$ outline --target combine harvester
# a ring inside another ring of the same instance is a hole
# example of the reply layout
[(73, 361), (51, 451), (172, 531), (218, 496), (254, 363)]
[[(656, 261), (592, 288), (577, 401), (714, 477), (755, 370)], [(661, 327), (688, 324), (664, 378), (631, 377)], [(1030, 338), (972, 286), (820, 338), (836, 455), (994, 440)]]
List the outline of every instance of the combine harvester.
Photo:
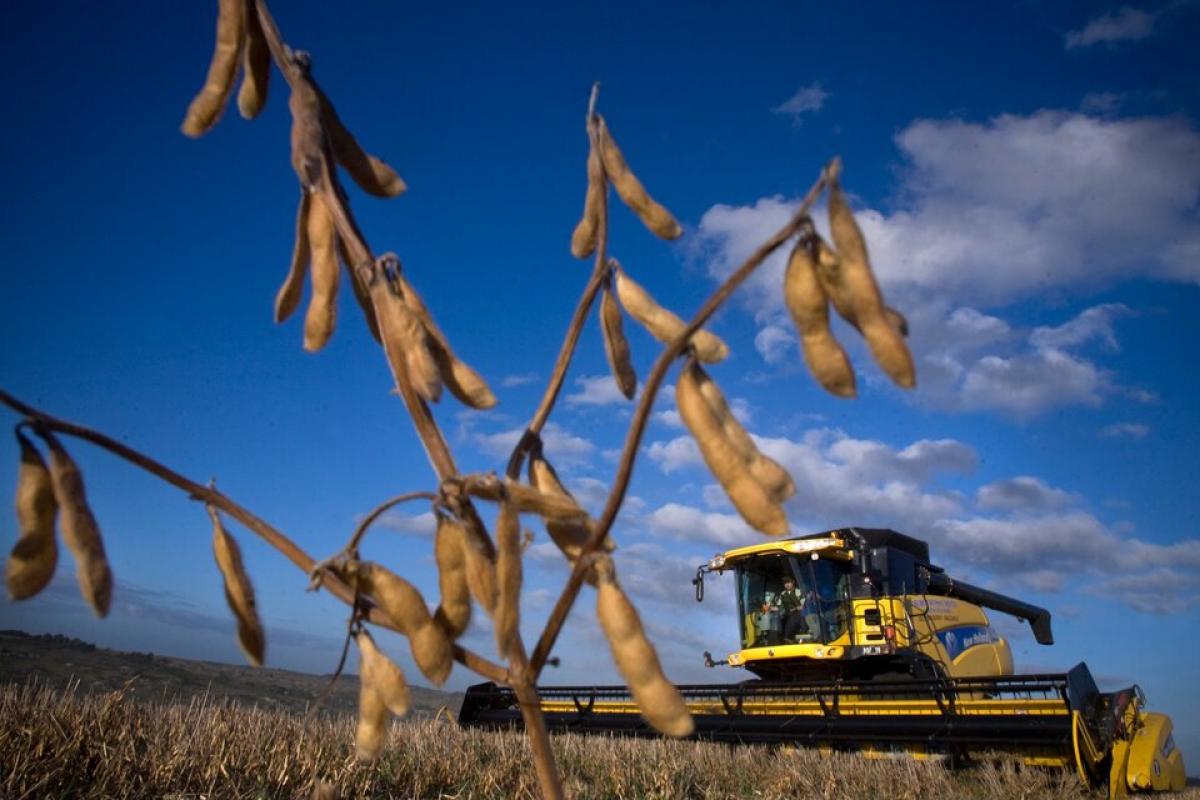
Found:
[[(1186, 782), (1182, 754), (1174, 745), (1170, 717), (1145, 710), (1146, 698), (1137, 685), (1111, 693), (1100, 692), (1084, 663), (1063, 674), (1014, 675), (1011, 647), (989, 623), (984, 607), (1028, 621), (1039, 644), (1053, 644), (1049, 611), (954, 579), (930, 562), (927, 543), (890, 530), (850, 528), (733, 549), (700, 566), (694, 581), (697, 600), (703, 600), (705, 575), (732, 571), (736, 583), (742, 649), (727, 656), (727, 666), (746, 669), (758, 677), (733, 684), (679, 686), (695, 721), (695, 738), (738, 743), (775, 743), (861, 751), (870, 755), (898, 753), (965, 761), (999, 751), (1015, 754), (1031, 765), (1073, 768), (1088, 787), (1107, 787), (1110, 797), (1121, 797), (1128, 791), (1182, 790)], [(542, 705), (550, 730), (653, 736), (625, 686), (541, 687)], [(517, 701), (511, 690), (488, 683), (469, 688), (459, 716), (463, 725), (500, 727), (521, 725)], [(708, 666), (722, 665), (704, 653)]]

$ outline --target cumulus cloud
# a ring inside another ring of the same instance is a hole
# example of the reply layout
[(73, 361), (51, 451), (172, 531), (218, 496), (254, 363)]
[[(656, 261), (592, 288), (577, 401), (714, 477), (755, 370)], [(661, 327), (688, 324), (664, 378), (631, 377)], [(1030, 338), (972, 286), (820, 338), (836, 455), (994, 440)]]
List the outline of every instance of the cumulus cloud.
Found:
[(911, 483), (925, 483), (936, 473), (946, 472), (969, 474), (977, 466), (978, 456), (971, 447), (952, 439), (922, 440), (898, 450), (877, 441), (855, 439), (841, 436), (827, 446), (826, 453), (835, 463), (840, 462), (856, 478), (877, 482), (899, 480)]
[[(547, 455), (554, 464), (567, 466), (584, 462), (596, 451), (595, 445), (586, 439), (572, 434), (556, 423), (550, 422), (544, 427), (541, 438)], [(477, 433), (472, 437), (482, 453), (495, 458), (507, 458), (524, 433), (524, 426), (489, 434)]]
[(653, 531), (679, 540), (707, 542), (725, 548), (735, 547), (753, 540), (755, 533), (737, 514), (706, 512), (696, 508), (677, 503), (667, 503), (645, 516), (643, 521)]
[(1110, 303), (1089, 308), (1062, 325), (1037, 327), (1030, 335), (1030, 343), (1039, 350), (1058, 350), (1069, 347), (1079, 346), (1094, 340), (1098, 339), (1111, 350), (1119, 349), (1113, 326), (1114, 319), (1133, 315), (1133, 310), (1124, 305), (1117, 303)]
[[(898, 450), (876, 441), (854, 439), (831, 429), (813, 429), (798, 440), (753, 436), (760, 449), (790, 471), (797, 485), (797, 493), (787, 506), (793, 521), (817, 526), (851, 524), (901, 524), (915, 528), (958, 512), (964, 500), (958, 493), (921, 486), (943, 474), (966, 474), (973, 470), (978, 460), (973, 448), (954, 440), (921, 440)], [(679, 531), (687, 531), (690, 524), (701, 528), (709, 541), (721, 542), (746, 529), (736, 515), (710, 514), (669, 503), (664, 517), (651, 521), (665, 530), (674, 529), (668, 522), (679, 522)], [(705, 469), (697, 448), (690, 436), (682, 436), (666, 442), (654, 442), (647, 453), (666, 475), (690, 468)], [(713, 505), (715, 493), (705, 492), (706, 503)]]
[(1089, 20), (1081, 29), (1068, 32), (1063, 39), (1067, 50), (1104, 43), (1109, 44), (1125, 41), (1135, 41), (1147, 38), (1151, 35), (1158, 15), (1126, 5), (1113, 13), (1108, 13)]
[(1143, 439), (1150, 434), (1150, 426), (1140, 423), (1124, 422), (1111, 424), (1104, 427), (1099, 431), (1099, 435), (1103, 438), (1125, 438), (1138, 440)]
[(621, 547), (613, 554), (622, 586), (634, 597), (662, 603), (668, 606), (677, 607), (694, 599), (692, 582), (698, 563), (708, 557), (684, 556), (653, 543), (637, 543)]
[[(919, 355), (917, 401), (945, 410), (994, 411), (1023, 420), (1072, 404), (1095, 408), (1114, 392), (1153, 394), (1119, 386), (1097, 358), (1116, 347), (1115, 325), (1133, 312), (1120, 304), (1099, 305), (1057, 325), (1020, 330), (991, 310), (1044, 296), (1047, 290), (1092, 289), (1135, 278), (1200, 283), (1200, 134), (1183, 118), (1104, 119), (1063, 111), (1041, 111), (1027, 116), (1005, 115), (983, 122), (920, 119), (898, 133), (896, 143), (905, 165), (888, 212), (859, 205), (858, 217), (870, 243), (879, 278), (893, 304), (908, 313), (913, 351)], [(796, 202), (774, 195), (745, 206), (715, 205), (702, 216), (692, 247), (715, 279), (725, 278), (755, 247), (786, 223)], [(795, 362), (795, 339), (778, 290), (786, 256), (776, 252), (738, 294), (759, 321), (755, 346), (766, 364)], [(877, 376), (857, 336), (840, 326), (857, 368), (870, 380)]]
[(993, 482), (978, 488), (975, 494), (975, 502), (981, 509), (1025, 512), (1058, 509), (1078, 502), (1079, 498), (1073, 494), (1050, 486), (1040, 479), (1032, 476), (1018, 476)]
[[(978, 307), (1014, 302), (1056, 287), (1103, 284), (1134, 277), (1200, 282), (1200, 223), (1195, 200), (1200, 190), (1200, 134), (1183, 118), (1101, 119), (1078, 113), (1046, 110), (1026, 116), (1003, 115), (982, 123), (953, 119), (913, 121), (895, 140), (905, 165), (890, 213), (864, 207), (857, 211), (883, 285), (907, 296), (939, 297), (955, 305)], [(753, 249), (786, 222), (796, 202), (775, 195), (745, 206), (716, 205), (702, 216), (695, 246), (705, 255), (713, 277), (726, 277)], [(776, 254), (751, 281), (750, 303), (768, 317), (782, 309), (777, 287), (782, 274), (784, 254)]]
[(1118, 385), (1110, 372), (1079, 351), (1097, 344), (1102, 352), (1119, 350), (1114, 321), (1134, 315), (1131, 309), (1121, 304), (1104, 304), (1087, 309), (1059, 325), (1039, 326), (1027, 331), (1015, 330), (1001, 319), (969, 308), (958, 308), (947, 315), (927, 314), (916, 316), (916, 337), (921, 341), (918, 371), (921, 377), (916, 397), (920, 402), (939, 409), (967, 411), (991, 410), (1019, 419), (1028, 419), (1056, 408), (1077, 405), (1096, 407), (1114, 392), (1129, 391)]
[(1150, 573), (1118, 576), (1090, 587), (1087, 593), (1101, 597), (1114, 598), (1141, 612), (1162, 614), (1177, 614), (1185, 612), (1200, 605), (1200, 576), (1168, 568), (1160, 568)]
[(520, 386), (535, 382), (538, 378), (537, 373), (531, 373), (515, 374), (506, 376), (501, 379), (501, 386), (505, 388), (511, 388)]
[(754, 340), (755, 348), (767, 364), (777, 365), (795, 358), (798, 341), (791, 327), (781, 321), (766, 324), (757, 333)]
[(660, 469), (667, 475), (685, 467), (703, 463), (697, 445), (690, 435), (685, 435), (666, 441), (655, 441), (646, 448), (646, 452), (650, 459), (659, 465)]
[(807, 86), (801, 88), (785, 101), (773, 109), (773, 113), (788, 115), (796, 127), (801, 126), (805, 114), (814, 114), (822, 108), (829, 94), (823, 90), (819, 83), (815, 82)]
[(401, 533), (432, 537), (436, 528), (436, 518), (432, 512), (427, 512), (417, 515), (412, 515), (395, 512), (389, 512), (380, 517), (375, 524)]
[[(930, 528), (930, 538), (936, 550), (962, 563), (980, 568), (1003, 580), (1009, 579), (1038, 590), (1046, 590), (1056, 575), (1060, 587), (1071, 577), (1094, 576), (1107, 579), (1104, 584), (1114, 587), (1109, 594), (1138, 610), (1160, 610), (1173, 607), (1180, 601), (1179, 585), (1200, 586), (1200, 538), (1163, 545), (1124, 536), (1083, 510), (1071, 510), (1026, 517), (971, 517), (943, 520)], [(1166, 571), (1179, 576), (1180, 581), (1154, 581)], [(1182, 602), (1194, 602), (1184, 597)]]
[(1200, 185), (1200, 134), (1180, 118), (1100, 119), (1062, 111), (1042, 111), (1028, 116), (1004, 115), (982, 124), (956, 120), (915, 121), (897, 136), (897, 143), (910, 168), (900, 192), (902, 207), (888, 216), (867, 208), (862, 218), (884, 280), (949, 293), (956, 299), (997, 302), (1013, 301), (1053, 286), (1096, 285), (1118, 279), (1146, 276), (1195, 282), (1200, 278), (1200, 266), (1181, 257), (1196, 250), (1200, 237), (1195, 198)]
[(598, 376), (584, 376), (576, 379), (575, 383), (579, 390), (566, 396), (567, 403), (571, 405), (592, 405), (599, 406), (617, 404), (628, 404), (629, 400), (622, 394), (611, 374)]

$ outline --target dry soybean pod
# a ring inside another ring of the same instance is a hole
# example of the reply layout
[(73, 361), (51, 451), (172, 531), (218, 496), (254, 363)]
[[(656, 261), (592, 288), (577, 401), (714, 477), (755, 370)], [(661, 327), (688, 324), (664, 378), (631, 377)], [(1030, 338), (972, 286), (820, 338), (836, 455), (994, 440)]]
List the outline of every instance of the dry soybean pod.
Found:
[(358, 716), (355, 739), (356, 745), (356, 757), (359, 761), (368, 762), (374, 761), (382, 751), (385, 744), (389, 718), (389, 711), (381, 695), (368, 681), (365, 676), (360, 674), (360, 690)]
[(241, 51), (245, 42), (246, 0), (219, 0), (215, 47), (203, 87), (190, 103), (181, 127), (182, 132), (189, 137), (199, 137), (210, 129), (220, 117), (229, 97), (239, 65)]
[(369, 194), (377, 197), (388, 198), (397, 196), (406, 190), (406, 184), (394, 169), (380, 159), (367, 153), (345, 126), (328, 97), (314, 82), (314, 88), (320, 100), (321, 112), (334, 158), (342, 165), (360, 187)]
[(451, 642), (440, 626), (435, 623), (419, 591), (407, 581), (379, 565), (368, 562), (356, 562), (353, 566), (360, 588), (375, 600), (381, 609), (409, 639), (412, 653), (417, 666), (427, 678), (439, 686), (444, 683), (452, 668), (452, 653)]
[(702, 394), (727, 437), (742, 457), (754, 478), (766, 489), (773, 500), (781, 503), (795, 494), (795, 485), (790, 475), (783, 467), (760, 451), (746, 430), (733, 414), (717, 384), (695, 363), (692, 368)]
[(459, 401), (478, 410), (485, 410), (494, 407), (497, 401), (484, 379), (468, 365), (456, 356), (447, 339), (434, 320), (423, 300), (398, 269), (395, 277), (404, 302), (417, 316), (426, 331), (429, 349), (444, 384)]
[(440, 602), (434, 617), (451, 639), (457, 639), (468, 626), (471, 614), (470, 595), (467, 583), (465, 532), (460, 524), (446, 516), (438, 513), (434, 545), (435, 560), (438, 570)]
[(572, 234), (571, 251), (573, 256), (580, 259), (586, 258), (594, 252), (597, 244), (599, 220), (607, 184), (604, 169), (594, 136), (589, 132), (590, 146), (587, 161), (587, 176), (588, 180), (583, 213)]
[(264, 632), (257, 612), (253, 588), (245, 568), (238, 544), (224, 528), (218, 512), (210, 506), (205, 506), (213, 524), (213, 550), (216, 561), (223, 578), (226, 600), (236, 619), (239, 645), (252, 665), (260, 667), (264, 660), (265, 640)]
[[(612, 259), (611, 266), (616, 278), (617, 294), (621, 304), (627, 312), (661, 342), (669, 343), (678, 337), (687, 326), (678, 316), (659, 305), (647, 291), (629, 277), (616, 261)], [(700, 360), (706, 363), (717, 363), (726, 358), (729, 352), (727, 345), (717, 336), (701, 328), (691, 337), (691, 344)]]
[(409, 689), (401, 669), (378, 648), (369, 632), (364, 628), (359, 630), (355, 637), (360, 651), (360, 677), (363, 683), (369, 685), (380, 697), (389, 712), (397, 716), (406, 716), (411, 705)]
[(870, 266), (865, 240), (844, 197), (835, 172), (830, 179), (828, 207), (830, 231), (841, 263), (840, 282), (844, 286), (860, 329), (876, 361), (895, 383), (905, 388), (915, 387), (915, 370), (911, 356), (901, 334), (887, 318), (881, 294)]
[(603, 118), (597, 115), (596, 120), (600, 154), (605, 172), (624, 203), (633, 210), (642, 221), (653, 233), (666, 240), (678, 239), (682, 234), (682, 229), (669, 211), (652, 199), (629, 167), (609, 131)]
[(519, 604), (523, 575), (519, 513), (506, 493), (500, 500), (496, 526), (497, 561), (496, 566), (498, 590), (497, 606), (493, 618), (497, 649), (502, 657), (506, 657), (515, 643), (519, 627)]
[[(840, 260), (831, 247), (818, 235), (814, 233), (812, 237), (816, 254), (815, 264), (818, 278), (824, 290), (840, 315), (861, 334), (862, 330), (846, 286), (842, 282)], [(884, 306), (883, 313), (888, 323), (902, 336), (907, 337), (909, 330), (908, 322), (902, 313), (888, 306)]]
[(44, 461), (30, 440), (17, 429), (15, 433), (20, 449), (20, 461), (15, 505), (19, 531), (19, 537), (12, 550), (6, 565), (6, 581), (8, 593), (13, 600), (23, 600), (38, 594), (50, 581), (57, 565), (58, 551), (54, 527), (58, 508), (54, 495), (50, 473)]
[(747, 523), (763, 533), (774, 536), (785, 535), (789, 529), (787, 518), (780, 504), (772, 498), (765, 487), (756, 480), (700, 390), (699, 381), (693, 363), (689, 362), (681, 371), (676, 388), (676, 401), (681, 418), (697, 442), (700, 451), (709, 469), (722, 485), (735, 508)]
[(310, 352), (316, 352), (325, 346), (332, 334), (336, 323), (336, 302), (340, 273), (337, 251), (337, 234), (333, 216), (319, 192), (310, 192), (310, 206), (306, 226), (311, 252), (312, 292), (305, 318), (304, 333), (304, 349)]
[(274, 310), (274, 322), (281, 323), (292, 315), (298, 306), (302, 295), (304, 281), (308, 271), (311, 254), (308, 232), (308, 219), (311, 208), (311, 194), (302, 188), (300, 202), (297, 212), (294, 248), (288, 272), (284, 282), (277, 293)]
[[(565, 487), (553, 467), (540, 452), (535, 451), (530, 458), (528, 470), (529, 481), (533, 487), (543, 494), (554, 497), (579, 509), (579, 517), (572, 520), (557, 520), (545, 517), (547, 530), (552, 539), (572, 563), (581, 554), (583, 545), (589, 538), (593, 522), (571, 494)], [(601, 545), (606, 552), (613, 552), (616, 548), (611, 538), (606, 536)]]
[(532, 487), (511, 481), (506, 481), (502, 486), (498, 483), (472, 483), (467, 485), (468, 491), (474, 496), (498, 502), (505, 490), (519, 512), (536, 514), (548, 519), (565, 522), (586, 522), (587, 513), (572, 500), (540, 491)]
[(378, 321), (385, 354), (397, 382), (405, 375), (418, 394), (427, 400), (436, 401), (440, 396), (442, 384), (437, 366), (428, 348), (426, 332), (420, 321), (397, 295), (386, 275), (383, 263), (365, 264), (357, 270), (366, 285)]
[(238, 94), (237, 101), (239, 112), (244, 119), (253, 119), (260, 113), (267, 99), (271, 60), (269, 47), (258, 17), (256, 0), (244, 0), (246, 18), (245, 29), (245, 45), (242, 55), (243, 78)]
[(463, 529), (464, 554), (466, 561), (466, 575), (468, 587), (472, 596), (490, 616), (495, 612), (498, 594), (495, 557), (495, 549), (486, 533), (481, 530), (471, 521), (463, 521), (458, 523)]
[(606, 356), (618, 387), (627, 399), (633, 399), (637, 386), (637, 376), (631, 362), (630, 348), (623, 331), (622, 313), (613, 291), (610, 276), (603, 287), (600, 306), (600, 316)]
[(785, 301), (799, 333), (804, 358), (813, 376), (828, 392), (841, 397), (854, 397), (856, 393), (855, 375), (844, 350), (834, 337), (829, 326), (829, 299), (817, 275), (816, 261), (813, 255), (814, 240), (801, 239), (795, 246), (789, 258), (784, 280), (784, 293)]
[(106, 616), (110, 606), (112, 590), (112, 576), (97, 523), (87, 501), (83, 479), (78, 467), (53, 434), (46, 430), (37, 430), (46, 443), (50, 453), (49, 467), (54, 498), (60, 510), (59, 523), (64, 542), (74, 557), (81, 594), (99, 618)]
[(611, 561), (606, 558), (598, 559), (593, 572), (598, 575), (597, 600), (597, 617), (609, 643), (614, 661), (630, 689), (645, 719), (660, 733), (677, 738), (686, 737), (694, 731), (694, 723), (679, 692), (663, 673), (656, 651), (647, 638), (636, 610), (617, 582)]
[(297, 75), (290, 81), (291, 91), (289, 95), (288, 105), (292, 118), (290, 132), (291, 160), (293, 168), (302, 186), (310, 190), (325, 186), (328, 165), (328, 146), (322, 123), (320, 96), (308, 76), (309, 59), (305, 53), (297, 53), (292, 56)]

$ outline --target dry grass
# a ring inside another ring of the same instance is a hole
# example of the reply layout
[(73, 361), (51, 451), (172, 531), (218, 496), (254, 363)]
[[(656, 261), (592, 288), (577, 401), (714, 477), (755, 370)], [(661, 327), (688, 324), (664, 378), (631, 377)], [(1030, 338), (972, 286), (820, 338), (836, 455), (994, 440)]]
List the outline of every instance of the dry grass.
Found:
[[(205, 702), (175, 705), (147, 704), (123, 692), (88, 695), (33, 685), (0, 687), (0, 798), (115, 797), (213, 798), (308, 797), (317, 777), (340, 797), (537, 797), (537, 786), (522, 735), (465, 730), (444, 719), (395, 725), (386, 752), (376, 764), (362, 767), (353, 761), (351, 718), (308, 719), (284, 712)], [(809, 751), (560, 735), (553, 740), (569, 795), (581, 798), (728, 798), (759, 797), (816, 798), (1074, 798), (1088, 797), (1069, 772), (1022, 769), (1010, 761), (952, 772), (937, 764), (906, 760), (882, 761), (842, 754), (825, 756)], [(1195, 800), (1200, 794), (1193, 788), (1183, 795)]]

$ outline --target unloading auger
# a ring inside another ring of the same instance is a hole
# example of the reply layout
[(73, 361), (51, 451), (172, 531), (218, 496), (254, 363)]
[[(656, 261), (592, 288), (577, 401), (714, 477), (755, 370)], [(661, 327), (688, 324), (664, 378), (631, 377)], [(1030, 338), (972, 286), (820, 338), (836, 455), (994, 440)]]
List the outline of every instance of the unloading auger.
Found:
[[(1086, 785), (1107, 788), (1110, 798), (1134, 791), (1181, 790), (1186, 780), (1182, 755), (1175, 745), (1169, 716), (1146, 710), (1146, 698), (1138, 686), (1101, 693), (1085, 663), (1062, 674), (1014, 675), (1011, 646), (990, 624), (984, 608), (1010, 614), (1028, 622), (1039, 644), (1053, 644), (1049, 611), (954, 579), (930, 562), (927, 543), (888, 529), (847, 528), (732, 549), (699, 566), (694, 582), (697, 600), (703, 600), (705, 575), (732, 572), (736, 585), (741, 648), (723, 662), (757, 676), (737, 684), (679, 686), (695, 721), (695, 738), (740, 743), (782, 743), (880, 754), (898, 752), (963, 761), (996, 751), (1013, 753), (1032, 765), (1073, 768)], [(541, 687), (542, 707), (551, 730), (653, 736), (627, 689), (619, 686)], [(509, 689), (486, 683), (469, 688), (458, 719), (463, 725), (503, 727), (522, 723), (516, 699)], [(708, 666), (722, 665), (704, 653)]]

